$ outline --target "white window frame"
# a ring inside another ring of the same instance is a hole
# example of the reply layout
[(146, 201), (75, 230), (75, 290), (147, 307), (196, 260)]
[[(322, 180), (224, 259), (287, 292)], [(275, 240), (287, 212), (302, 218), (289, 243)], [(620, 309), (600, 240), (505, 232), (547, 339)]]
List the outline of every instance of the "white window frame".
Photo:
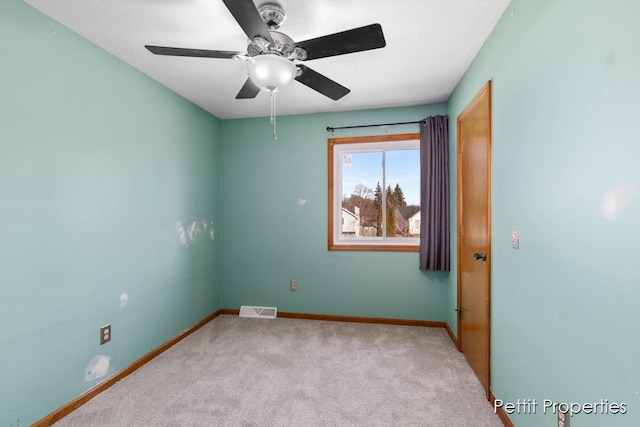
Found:
[[(384, 151), (396, 151), (406, 149), (420, 149), (420, 134), (396, 134), (364, 137), (332, 138), (328, 140), (329, 150), (329, 233), (328, 250), (415, 251), (419, 251), (420, 238), (375, 236), (354, 238), (343, 236), (341, 232), (342, 188), (342, 172), (341, 161), (343, 153), (374, 152), (383, 152), (383, 170), (381, 183), (383, 202), (383, 206), (386, 206), (386, 187), (387, 189)], [(383, 224), (386, 224), (386, 209), (382, 209)], [(387, 227), (382, 227), (384, 233)]]

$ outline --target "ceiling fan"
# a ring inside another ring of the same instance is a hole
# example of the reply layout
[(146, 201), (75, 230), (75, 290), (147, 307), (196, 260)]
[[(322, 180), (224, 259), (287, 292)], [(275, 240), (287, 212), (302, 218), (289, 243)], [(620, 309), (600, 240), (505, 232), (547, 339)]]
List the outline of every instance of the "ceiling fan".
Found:
[(386, 43), (380, 24), (374, 24), (299, 42), (295, 42), (287, 35), (277, 31), (286, 18), (285, 12), (279, 5), (270, 3), (257, 8), (252, 0), (222, 0), (249, 39), (247, 53), (227, 51), (169, 47), (146, 45), (147, 49), (154, 54), (162, 55), (244, 60), (248, 62), (247, 66), (249, 76), (237, 95), (235, 99), (251, 99), (256, 97), (261, 90), (266, 90), (272, 93), (290, 84), (294, 79), (333, 100), (339, 100), (350, 92), (349, 89), (304, 65), (294, 63), (294, 61), (305, 61), (386, 47)]

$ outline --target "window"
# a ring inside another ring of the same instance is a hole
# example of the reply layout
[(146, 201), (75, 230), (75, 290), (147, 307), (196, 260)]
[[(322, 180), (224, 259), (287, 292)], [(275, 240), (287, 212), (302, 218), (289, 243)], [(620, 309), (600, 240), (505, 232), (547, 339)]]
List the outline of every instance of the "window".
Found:
[(420, 135), (416, 133), (365, 137), (333, 138), (328, 140), (328, 168), (329, 190), (328, 246), (330, 250), (360, 250), (419, 251), (420, 197)]

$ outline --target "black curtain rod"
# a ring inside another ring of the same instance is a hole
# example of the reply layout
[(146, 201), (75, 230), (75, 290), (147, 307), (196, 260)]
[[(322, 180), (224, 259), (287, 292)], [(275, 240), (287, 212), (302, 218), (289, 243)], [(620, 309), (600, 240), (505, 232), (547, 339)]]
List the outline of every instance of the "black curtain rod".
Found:
[(326, 130), (329, 131), (333, 132), (335, 130), (344, 129), (363, 128), (372, 127), (391, 126), (398, 125), (413, 124), (417, 124), (425, 122), (425, 120), (421, 120), (419, 121), (407, 122), (387, 123), (381, 124), (359, 125), (354, 126), (332, 127), (327, 126)]

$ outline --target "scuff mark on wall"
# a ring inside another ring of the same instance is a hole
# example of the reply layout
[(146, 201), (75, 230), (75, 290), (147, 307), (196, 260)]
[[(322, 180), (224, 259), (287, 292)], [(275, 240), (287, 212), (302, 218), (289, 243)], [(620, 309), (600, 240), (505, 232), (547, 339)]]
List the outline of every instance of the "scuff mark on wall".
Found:
[(610, 66), (614, 65), (616, 60), (615, 57), (615, 53), (611, 53), (607, 58), (606, 64), (609, 66)]
[(296, 203), (301, 206), (304, 206), (307, 202), (307, 200), (305, 199), (298, 198)]
[(181, 245), (187, 247), (198, 242), (206, 239), (213, 240), (215, 239), (214, 225), (213, 221), (199, 218), (193, 218), (188, 221), (188, 226), (183, 225), (182, 221), (176, 222), (175, 227)]
[(208, 233), (210, 240), (214, 240), (215, 238), (215, 234), (213, 225), (213, 221), (210, 221), (209, 227), (208, 229)]
[(635, 187), (629, 183), (619, 182), (613, 187), (606, 191), (602, 199), (600, 207), (600, 214), (605, 220), (612, 221), (616, 219), (622, 210), (631, 200), (635, 192)]
[(187, 230), (187, 234), (190, 241), (194, 242), (199, 239), (202, 233), (202, 230), (201, 230), (199, 221), (195, 220), (193, 221), (192, 221)]
[(177, 222), (175, 226), (177, 232), (179, 237), (180, 242), (182, 246), (187, 246), (187, 240), (186, 231), (182, 223), (181, 222)]
[(128, 302), (128, 294), (125, 292), (120, 295), (120, 307), (123, 308), (127, 306)]
[(84, 378), (85, 382), (90, 382), (100, 378), (104, 377), (108, 374), (110, 363), (110, 357), (103, 355), (95, 355), (90, 361), (87, 366), (85, 370), (85, 376)]

